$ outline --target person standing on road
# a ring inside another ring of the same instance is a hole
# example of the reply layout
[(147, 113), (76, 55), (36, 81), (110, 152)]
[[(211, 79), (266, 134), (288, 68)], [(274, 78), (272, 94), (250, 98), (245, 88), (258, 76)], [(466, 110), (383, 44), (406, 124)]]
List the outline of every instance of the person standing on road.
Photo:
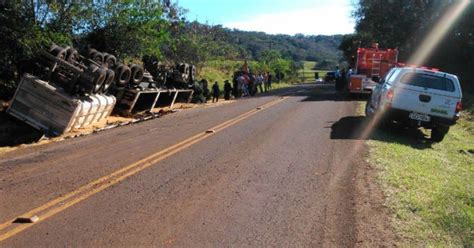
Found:
[(233, 94), (235, 98), (239, 98), (240, 97), (239, 94), (239, 80), (240, 74), (239, 72), (235, 72), (233, 76), (233, 81), (232, 94)]
[(347, 80), (349, 80), (351, 75), (353, 74), (353, 70), (352, 70), (351, 66), (349, 66), (347, 72), (346, 76)]
[(268, 87), (269, 91), (272, 90), (272, 79), (273, 75), (270, 73), (268, 73)]
[(351, 67), (349, 66), (347, 70), (347, 72), (345, 76), (344, 74), (346, 81), (345, 79), (345, 83), (344, 88), (347, 89), (348, 89), (348, 84), (349, 86), (351, 76), (353, 73), (353, 71)]
[(249, 93), (251, 96), (255, 96), (256, 90), (257, 92), (256, 85), (256, 76), (252, 73), (253, 74), (249, 74)]
[(225, 100), (230, 100), (230, 96), (232, 89), (232, 87), (228, 80), (225, 80), (224, 89), (224, 96)]
[(264, 84), (265, 92), (268, 92), (269, 91), (268, 82), (268, 72), (265, 72), (264, 75), (263, 80)]
[(241, 77), (242, 79), (242, 96), (249, 96), (249, 78), (247, 74), (245, 74)]
[(346, 73), (346, 69), (344, 67), (341, 71), (341, 77), (340, 75), (341, 81), (340, 90), (343, 91), (347, 88), (345, 87), (347, 83)]
[(212, 87), (212, 93), (213, 97), (212, 102), (215, 103), (213, 102), (218, 102), (219, 94), (220, 92), (218, 82), (216, 81)]
[(206, 103), (209, 98), (210, 97), (209, 94), (208, 81), (206, 79), (202, 79), (201, 82), (201, 86), (203, 90), (203, 95), (205, 98), (206, 99), (205, 101)]
[(263, 88), (262, 86), (264, 79), (262, 74), (259, 74), (257, 77), (256, 81), (257, 87), (260, 93), (263, 93)]
[(340, 91), (342, 87), (341, 88), (342, 84), (342, 80), (341, 73), (338, 66), (336, 66), (336, 69), (334, 74), (335, 80), (335, 85), (336, 91)]

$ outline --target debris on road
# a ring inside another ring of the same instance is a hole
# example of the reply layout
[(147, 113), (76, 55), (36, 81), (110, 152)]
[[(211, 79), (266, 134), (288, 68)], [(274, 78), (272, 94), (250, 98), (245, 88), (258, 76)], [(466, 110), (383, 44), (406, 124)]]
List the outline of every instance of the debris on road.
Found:
[(13, 222), (16, 223), (35, 223), (39, 221), (39, 217), (35, 215), (36, 216), (28, 217), (19, 217)]

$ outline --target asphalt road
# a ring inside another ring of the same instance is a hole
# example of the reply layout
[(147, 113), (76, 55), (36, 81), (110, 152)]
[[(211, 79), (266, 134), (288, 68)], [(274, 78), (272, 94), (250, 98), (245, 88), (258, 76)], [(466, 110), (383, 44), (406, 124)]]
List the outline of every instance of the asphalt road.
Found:
[[(340, 101), (329, 86), (305, 85), (282, 90), (277, 94), (241, 100), (234, 103), (212, 107), (185, 110), (153, 120), (119, 128), (80, 138), (23, 149), (4, 155), (0, 158), (0, 238), (0, 247), (82, 246), (86, 247), (123, 246), (217, 247), (236, 246), (268, 246), (291, 247), (310, 246), (314, 247), (353, 246), (360, 242), (355, 198), (357, 198), (356, 185), (358, 170), (364, 162), (362, 140), (346, 138), (344, 127), (335, 130), (334, 125), (343, 117), (355, 115), (356, 103), (349, 101)], [(41, 206), (45, 207), (34, 214), (41, 220), (36, 223), (11, 223), (15, 218)], [(119, 179), (107, 176), (131, 165), (139, 169)], [(154, 160), (137, 162), (176, 144), (171, 153)], [(203, 134), (206, 130), (232, 119), (213, 133)], [(105, 176), (103, 181), (81, 188)], [(195, 139), (178, 143), (196, 135)], [(282, 99), (280, 94), (289, 96)]]

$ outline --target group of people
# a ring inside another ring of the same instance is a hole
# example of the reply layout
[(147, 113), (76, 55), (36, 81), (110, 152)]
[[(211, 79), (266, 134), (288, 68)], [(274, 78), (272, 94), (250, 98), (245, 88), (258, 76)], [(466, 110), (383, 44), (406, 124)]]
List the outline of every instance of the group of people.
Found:
[(256, 74), (249, 73), (242, 70), (235, 73), (233, 81), (233, 86), (231, 90), (233, 95), (237, 98), (239, 97), (254, 96), (258, 92), (262, 93), (272, 90), (272, 74), (268, 72)]
[[(224, 100), (230, 100), (232, 95), (236, 98), (244, 97), (249, 96), (253, 96), (258, 92), (262, 93), (272, 90), (272, 74), (268, 72), (256, 74), (249, 73), (242, 70), (235, 73), (231, 84), (228, 79), (224, 81)], [(207, 102), (207, 100), (212, 98), (212, 102), (218, 102), (220, 94), (220, 89), (219, 84), (216, 80), (212, 86), (210, 91), (209, 88), (209, 84), (206, 79), (202, 79), (195, 88), (195, 92), (196, 96), (202, 94), (202, 99), (197, 102)]]
[(351, 67), (345, 68), (344, 67), (341, 71), (338, 66), (336, 66), (335, 75), (334, 73), (336, 84), (336, 90), (338, 91), (342, 91), (346, 89), (349, 81), (350, 81), (350, 76), (351, 76), (353, 72)]

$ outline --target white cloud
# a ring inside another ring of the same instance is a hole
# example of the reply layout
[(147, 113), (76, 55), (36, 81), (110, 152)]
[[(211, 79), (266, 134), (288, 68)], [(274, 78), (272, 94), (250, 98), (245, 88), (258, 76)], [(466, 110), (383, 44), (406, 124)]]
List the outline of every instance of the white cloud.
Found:
[(239, 21), (226, 23), (223, 25), (226, 27), (249, 31), (262, 31), (271, 34), (288, 34), (293, 35), (299, 33), (310, 35), (315, 35), (320, 34), (324, 35), (341, 34), (353, 33), (354, 29), (354, 23), (350, 16), (351, 12), (351, 6), (347, 4), (334, 3), (336, 2), (321, 6), (307, 9), (292, 11), (273, 13), (268, 13), (259, 15)]

